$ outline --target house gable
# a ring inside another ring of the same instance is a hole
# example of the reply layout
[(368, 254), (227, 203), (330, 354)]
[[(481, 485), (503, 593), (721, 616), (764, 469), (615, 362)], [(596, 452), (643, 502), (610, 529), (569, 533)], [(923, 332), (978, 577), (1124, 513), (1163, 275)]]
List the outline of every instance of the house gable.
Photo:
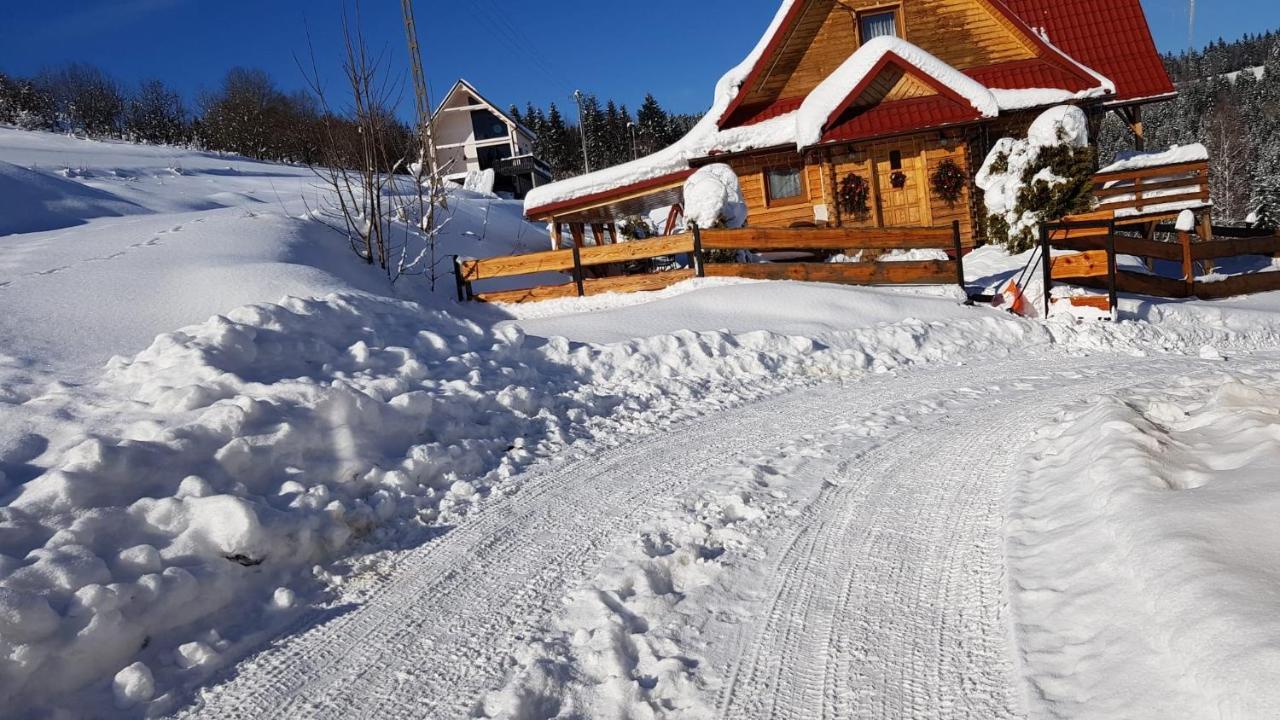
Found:
[(980, 120), (984, 115), (965, 97), (895, 53), (890, 52), (885, 54), (828, 117), (822, 128), (824, 141), (853, 139), (902, 129), (904, 119), (908, 128), (932, 127)]
[[(1054, 49), (1002, 5), (990, 0), (904, 0), (898, 3), (886, 3), (882, 0), (798, 0), (744, 83), (739, 93), (719, 121), (722, 129), (750, 123), (765, 108), (788, 99), (806, 96), (860, 47), (859, 20), (861, 11), (897, 9), (899, 35), (959, 70), (1038, 60), (1050, 62), (1068, 75), (1087, 78), (1089, 86), (1098, 84), (1088, 71)], [(905, 87), (903, 100), (913, 97)]]

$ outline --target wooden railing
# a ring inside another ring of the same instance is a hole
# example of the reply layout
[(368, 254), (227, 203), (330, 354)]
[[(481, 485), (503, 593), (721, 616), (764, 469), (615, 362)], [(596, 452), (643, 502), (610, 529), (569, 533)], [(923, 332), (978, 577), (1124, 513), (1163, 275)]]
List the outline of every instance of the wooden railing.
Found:
[[(1235, 276), (1213, 282), (1198, 280), (1197, 263), (1206, 270), (1212, 267), (1212, 261), (1226, 258), (1255, 255), (1280, 257), (1280, 235), (1275, 232), (1213, 226), (1213, 239), (1202, 240), (1190, 232), (1176, 230), (1173, 226), (1158, 226), (1157, 231), (1176, 235), (1176, 243), (1118, 234), (1116, 220), (1044, 225), (1041, 231), (1042, 258), (1050, 258), (1053, 249), (1077, 251), (1077, 255), (1059, 256), (1043, 264), (1046, 288), (1058, 283), (1108, 290), (1109, 306), (1115, 309), (1118, 292), (1177, 298), (1217, 299), (1261, 292), (1280, 291), (1280, 272), (1261, 272)], [(1119, 269), (1116, 258), (1120, 255), (1180, 263), (1182, 278), (1174, 278)], [(1046, 291), (1046, 313), (1051, 302), (1050, 293)]]
[[(595, 295), (612, 292), (653, 291), (695, 277), (738, 277), (756, 279), (812, 281), (859, 285), (964, 284), (963, 258), (964, 247), (959, 222), (947, 227), (887, 229), (777, 229), (701, 230), (695, 227), (689, 234), (615, 244), (473, 260), (454, 258), (459, 300), (513, 303)], [(836, 263), (804, 262), (751, 263), (710, 261), (709, 254), (715, 251), (790, 252), (842, 252), (862, 250), (908, 250), (939, 249), (954, 254), (954, 259), (917, 261)], [(550, 272), (568, 273), (570, 281), (513, 290), (475, 292), (474, 283), (489, 280)], [(628, 263), (687, 254), (690, 261), (686, 269), (591, 277), (592, 269), (621, 273)]]
[(1210, 199), (1210, 169), (1207, 161), (1193, 162), (1099, 174), (1094, 177), (1094, 194), (1099, 202), (1098, 209), (1122, 213), (1121, 219), (1130, 212), (1138, 216), (1161, 216), (1176, 215), (1187, 204), (1207, 204)]

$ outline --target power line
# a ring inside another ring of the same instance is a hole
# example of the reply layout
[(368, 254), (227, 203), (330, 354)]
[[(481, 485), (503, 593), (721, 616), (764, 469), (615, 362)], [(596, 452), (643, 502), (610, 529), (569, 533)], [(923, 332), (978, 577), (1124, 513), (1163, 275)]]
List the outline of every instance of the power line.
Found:
[(485, 0), (485, 2), (476, 2), (473, 6), (483, 17), (483, 22), (521, 53), (526, 54), (539, 73), (566, 93), (570, 93), (573, 85), (557, 72), (537, 49), (524, 39), (521, 32), (510, 24), (502, 15), (501, 11), (493, 6), (492, 0)]

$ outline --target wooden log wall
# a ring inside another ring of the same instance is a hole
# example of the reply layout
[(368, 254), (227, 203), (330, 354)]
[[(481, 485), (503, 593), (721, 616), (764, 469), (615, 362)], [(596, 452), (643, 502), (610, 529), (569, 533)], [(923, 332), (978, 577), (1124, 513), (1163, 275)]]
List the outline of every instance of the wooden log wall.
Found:
[(914, 0), (900, 4), (886, 3), (880, 0), (810, 0), (809, 6), (794, 32), (780, 51), (772, 72), (756, 87), (747, 89), (746, 103), (770, 102), (773, 98), (804, 97), (845, 61), (862, 43), (858, 35), (858, 12), (893, 7), (899, 10), (899, 35), (932, 53), (948, 64), (960, 69), (1035, 58), (1037, 49), (986, 3), (981, 0)]
[[(800, 223), (816, 223), (815, 206), (824, 204), (830, 206), (829, 196), (820, 164), (806, 161), (798, 152), (784, 151), (731, 158), (728, 162), (738, 176), (741, 188), (749, 210), (749, 224), (756, 227), (773, 228), (788, 228)], [(767, 197), (765, 174), (766, 168), (803, 167), (804, 194), (799, 202), (770, 203)]]

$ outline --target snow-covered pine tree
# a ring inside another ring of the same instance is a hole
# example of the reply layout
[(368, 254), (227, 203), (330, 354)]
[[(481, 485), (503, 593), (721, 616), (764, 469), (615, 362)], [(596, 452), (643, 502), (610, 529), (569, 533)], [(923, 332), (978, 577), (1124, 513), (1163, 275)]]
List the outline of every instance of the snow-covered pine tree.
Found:
[(668, 133), (669, 122), (668, 115), (652, 94), (647, 93), (637, 113), (637, 142), (641, 156), (655, 152), (665, 146), (664, 142)]
[(607, 117), (596, 95), (588, 93), (584, 95), (581, 103), (582, 111), (580, 121), (586, 140), (587, 152), (591, 169), (595, 170), (608, 166), (608, 159), (612, 150), (608, 136)]
[(581, 158), (575, 151), (576, 145), (571, 136), (576, 136), (576, 130), (567, 124), (554, 101), (549, 105), (544, 143), (544, 160), (551, 165), (556, 180), (574, 176), (581, 172)]
[(1253, 224), (1258, 227), (1274, 229), (1280, 227), (1280, 145), (1273, 144), (1268, 150), (1265, 157), (1258, 166), (1249, 205)]

